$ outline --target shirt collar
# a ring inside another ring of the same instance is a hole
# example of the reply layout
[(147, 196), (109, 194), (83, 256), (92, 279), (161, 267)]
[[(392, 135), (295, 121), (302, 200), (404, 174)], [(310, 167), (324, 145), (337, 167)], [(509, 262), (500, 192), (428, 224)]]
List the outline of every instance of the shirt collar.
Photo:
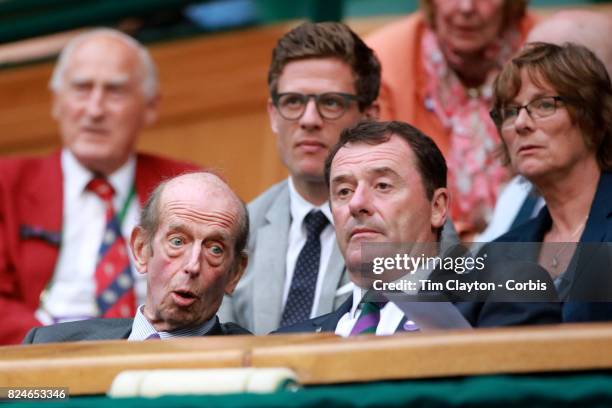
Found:
[(352, 303), (352, 305), (349, 313), (351, 318), (354, 319), (359, 309), (359, 306), (363, 297), (367, 292), (366, 290), (362, 288), (355, 284), (353, 288)]
[(157, 333), (161, 339), (165, 339), (181, 337), (192, 337), (203, 336), (209, 332), (216, 322), (216, 316), (214, 316), (197, 327), (178, 329), (170, 332), (162, 331), (158, 333), (142, 312), (144, 305), (138, 307), (132, 326), (132, 330), (128, 339), (131, 341), (138, 341), (147, 339), (151, 335)]
[[(91, 179), (95, 176), (94, 173), (82, 165), (76, 158), (69, 149), (64, 148), (61, 153), (61, 161), (63, 177), (68, 200), (74, 200), (78, 199)], [(136, 168), (136, 159), (134, 155), (130, 155), (127, 161), (117, 170), (106, 178), (113, 187), (115, 191), (115, 197), (122, 203), (127, 197), (132, 187)]]
[(288, 181), (290, 201), (290, 211), (292, 220), (298, 221), (301, 225), (307, 214), (314, 210), (321, 210), (325, 215), (332, 226), (333, 226), (333, 218), (328, 200), (319, 206), (316, 206), (309, 202), (299, 194), (295, 187), (292, 177), (289, 177)]

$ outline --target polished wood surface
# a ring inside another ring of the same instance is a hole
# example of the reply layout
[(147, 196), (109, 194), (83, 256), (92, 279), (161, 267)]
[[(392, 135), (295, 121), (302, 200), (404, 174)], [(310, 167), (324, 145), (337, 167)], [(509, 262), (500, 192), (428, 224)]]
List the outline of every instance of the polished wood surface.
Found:
[(258, 337), (250, 336), (237, 336), (142, 342), (108, 341), (0, 347), (0, 385), (7, 386), (37, 387), (46, 386), (69, 387), (71, 395), (105, 393), (118, 372), (129, 369), (180, 368), (287, 367), (294, 370), (302, 384), (319, 384), (508, 373), (527, 373), (608, 369), (612, 368), (612, 324), (569, 324), (565, 325), (515, 328), (466, 330), (422, 333), (405, 333), (384, 337), (366, 336), (344, 339), (329, 333)]

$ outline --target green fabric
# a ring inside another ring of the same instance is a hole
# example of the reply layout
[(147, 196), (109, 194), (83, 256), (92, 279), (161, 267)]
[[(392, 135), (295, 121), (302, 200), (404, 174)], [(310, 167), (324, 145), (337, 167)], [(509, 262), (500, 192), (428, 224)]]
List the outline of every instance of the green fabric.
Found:
[(220, 396), (163, 397), (154, 399), (134, 398), (113, 400), (103, 397), (85, 397), (53, 402), (48, 401), (26, 402), (4, 404), (4, 407), (87, 408), (123, 408), (144, 407), (148, 408), (235, 407), (399, 407), (407, 406), (428, 407), (509, 407), (607, 407), (612, 406), (612, 374), (604, 373), (509, 376), (486, 376), (433, 380), (419, 380), (310, 387), (294, 392), (285, 391), (267, 395), (239, 394)]
[(358, 326), (362, 320), (367, 318), (368, 316), (372, 315), (374, 316), (367, 319), (374, 319), (369, 326), (362, 329), (357, 332), (351, 332), (351, 336), (355, 335), (366, 334), (375, 334), (377, 329), (378, 322), (380, 321), (380, 311), (384, 303), (376, 302), (363, 302), (361, 308), (361, 312), (354, 326)]
[(133, 200), (135, 196), (136, 192), (135, 189), (135, 185), (133, 184), (130, 190), (129, 194), (122, 207), (118, 215), (119, 226), (123, 225), (123, 221), (127, 212), (128, 208)]

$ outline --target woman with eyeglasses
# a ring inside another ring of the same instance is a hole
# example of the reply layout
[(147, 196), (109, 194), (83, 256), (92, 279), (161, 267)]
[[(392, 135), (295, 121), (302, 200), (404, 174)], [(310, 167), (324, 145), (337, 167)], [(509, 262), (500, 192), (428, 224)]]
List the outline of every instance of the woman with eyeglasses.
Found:
[(502, 157), (515, 171), (531, 181), (547, 203), (537, 217), (500, 237), (497, 242), (542, 242), (537, 251), (537, 262), (551, 274), (561, 300), (568, 301), (563, 308), (564, 321), (612, 320), (612, 303), (604, 302), (612, 299), (612, 264), (608, 246), (598, 247), (594, 253), (592, 244), (575, 245), (576, 243), (612, 242), (612, 118), (612, 87), (606, 69), (593, 53), (583, 46), (567, 43), (561, 46), (543, 43), (534, 43), (528, 46), (504, 66), (494, 85), (494, 107), (491, 113), (502, 140)]
[(500, 69), (523, 44), (536, 19), (531, 13), (527, 13), (527, 0), (420, 0), (420, 11), (386, 26), (368, 36), (365, 41), (376, 53), (382, 65), (381, 88), (379, 98), (381, 120), (403, 120), (417, 127), (434, 140), (444, 154), (449, 168), (448, 185), (451, 194), (450, 215), (463, 241), (468, 241), (485, 229), (491, 218), (498, 194), (509, 178), (508, 170), (496, 159), (495, 152), (498, 141), (495, 127), (488, 116), (492, 95), (492, 84)]

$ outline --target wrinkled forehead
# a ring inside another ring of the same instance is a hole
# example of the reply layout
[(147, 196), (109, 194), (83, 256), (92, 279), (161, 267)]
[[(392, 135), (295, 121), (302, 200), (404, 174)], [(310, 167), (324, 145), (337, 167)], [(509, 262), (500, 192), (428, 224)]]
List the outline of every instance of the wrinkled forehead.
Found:
[(162, 192), (160, 210), (161, 216), (175, 216), (182, 217), (195, 222), (215, 224), (233, 230), (239, 222), (241, 208), (241, 203), (229, 187), (214, 175), (199, 174), (181, 176), (169, 182)]

